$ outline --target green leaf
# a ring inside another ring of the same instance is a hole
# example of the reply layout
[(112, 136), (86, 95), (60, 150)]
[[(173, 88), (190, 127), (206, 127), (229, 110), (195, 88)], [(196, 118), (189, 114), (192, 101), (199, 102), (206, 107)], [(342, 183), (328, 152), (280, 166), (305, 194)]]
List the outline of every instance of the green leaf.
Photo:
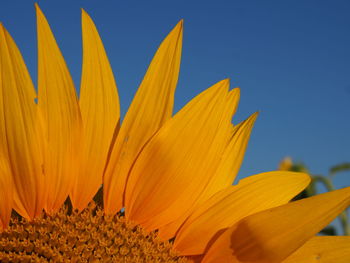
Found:
[(350, 171), (350, 162), (345, 162), (347, 163), (342, 163), (334, 166), (330, 168), (330, 175), (332, 175), (332, 176), (336, 174), (337, 173), (346, 171)]

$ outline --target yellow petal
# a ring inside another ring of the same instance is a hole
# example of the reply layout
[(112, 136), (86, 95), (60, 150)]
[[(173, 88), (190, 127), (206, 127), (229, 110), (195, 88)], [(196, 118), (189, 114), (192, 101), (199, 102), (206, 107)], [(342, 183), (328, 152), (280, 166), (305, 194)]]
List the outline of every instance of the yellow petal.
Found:
[(206, 189), (201, 198), (205, 200), (220, 190), (232, 184), (239, 170), (244, 157), (245, 151), (247, 147), (251, 132), (258, 115), (258, 113), (253, 113), (249, 118), (238, 125), (234, 127), (233, 135), (228, 144), (221, 158), (221, 161)]
[(186, 257), (186, 258), (189, 263), (201, 263), (203, 258), (203, 255), (199, 255), (195, 256), (190, 256)]
[[(2, 151), (6, 146), (7, 150), (2, 153), (8, 160), (12, 175), (15, 188), (14, 195), (16, 196), (14, 205), (16, 210), (24, 217), (31, 219), (37, 216), (41, 213), (44, 204), (45, 192), (43, 184), (43, 176), (41, 167), (42, 163), (42, 154), (38, 131), (37, 105), (33, 102), (36, 97), (35, 91), (33, 85), (22, 57), (15, 43), (9, 34), (1, 24), (0, 27), (0, 80), (2, 108), (1, 111), (4, 117), (1, 124), (2, 128), (1, 143)], [(6, 133), (5, 138), (3, 133)]]
[[(5, 228), (8, 226), (10, 220), (12, 207), (13, 203), (13, 185), (12, 178), (9, 166), (8, 165), (8, 160), (6, 160), (4, 156), (0, 156), (0, 232)], [(0, 150), (3, 151), (3, 149)]]
[(243, 262), (266, 263), (276, 263), (284, 260), (311, 238), (330, 222), (343, 210), (350, 204), (350, 187), (319, 195), (293, 202), (246, 217), (223, 233), (210, 248), (202, 262)]
[(140, 223), (149, 230), (153, 230), (169, 223), (191, 208), (200, 196), (215, 170), (219, 162), (221, 154), (226, 146), (231, 125), (229, 121), (224, 122), (225, 117), (229, 82), (225, 80), (218, 83), (195, 98), (161, 128), (145, 147), (131, 170), (126, 192), (125, 201), (126, 216), (133, 221)]
[(313, 238), (308, 241), (301, 247), (290, 256), (282, 262), (284, 263), (346, 263), (350, 262), (350, 236), (318, 236)]
[(77, 97), (73, 82), (64, 60), (45, 17), (36, 3), (37, 19), (38, 47), (38, 105), (43, 117), (45, 125), (45, 134), (44, 139), (46, 143), (45, 148), (45, 156), (44, 171), (47, 182), (46, 186), (48, 191), (47, 201), (44, 209), (50, 213), (57, 211), (66, 199), (71, 190), (72, 185), (78, 172), (79, 156), (78, 157), (81, 133), (81, 119)]
[[(3, 104), (4, 106), (3, 97), (3, 91), (2, 71), (3, 63), (0, 61), (0, 114), (0, 232), (6, 227), (8, 226), (11, 214), (13, 203), (13, 186), (12, 177), (9, 165), (7, 143), (5, 122), (4, 111)], [(2, 26), (0, 26), (0, 31), (3, 31)], [(0, 45), (4, 45), (1, 41)], [(4, 39), (1, 37), (2, 41)]]
[(78, 175), (70, 197), (74, 208), (81, 210), (90, 202), (98, 190), (102, 183), (102, 175), (106, 164), (107, 156), (114, 132), (119, 125), (120, 114), (119, 99), (113, 74), (101, 40), (97, 30), (92, 20), (86, 12), (82, 10), (83, 55), (83, 63), (80, 94), (80, 106), (83, 124), (83, 151), (81, 171)]
[[(252, 129), (258, 114), (255, 113), (246, 120), (236, 126), (231, 130), (232, 136), (221, 157), (219, 165), (214, 174), (211, 178), (201, 196), (197, 200), (196, 205), (203, 203), (216, 193), (232, 184), (237, 174), (243, 159), (250, 135)], [(164, 239), (170, 239), (174, 237), (179, 228), (189, 215), (190, 215), (194, 208), (184, 213), (183, 213), (181, 217), (159, 229), (159, 235)], [(234, 89), (229, 93), (234, 94), (233, 92), (239, 89)]]
[(181, 20), (161, 44), (153, 59), (129, 109), (124, 119), (119, 133), (113, 148), (104, 177), (104, 209), (107, 214), (114, 214), (123, 207), (123, 195), (128, 173), (135, 159), (145, 144), (172, 114), (175, 87), (176, 87), (179, 72), (182, 44), (182, 33), (183, 23)]
[(295, 196), (303, 190), (310, 183), (310, 178), (307, 174), (288, 172), (269, 172), (257, 175), (241, 180), (237, 186), (231, 186), (215, 195), (205, 203), (197, 208), (185, 222), (177, 234), (174, 245), (174, 249), (178, 251), (183, 255), (192, 255), (203, 254), (208, 246), (215, 241), (216, 237), (227, 228), (233, 225), (243, 218), (252, 214), (287, 203)]
[(230, 91), (229, 90), (228, 101), (227, 105), (228, 107), (227, 111), (229, 112), (229, 116), (233, 116), (236, 112), (238, 107), (238, 105), (240, 98), (240, 89), (236, 87)]

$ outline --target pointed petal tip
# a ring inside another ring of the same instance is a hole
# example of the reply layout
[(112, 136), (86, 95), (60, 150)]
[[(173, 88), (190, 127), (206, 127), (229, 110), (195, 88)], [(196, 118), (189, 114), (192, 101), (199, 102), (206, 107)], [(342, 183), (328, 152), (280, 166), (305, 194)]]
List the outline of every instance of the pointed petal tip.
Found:
[(91, 22), (91, 19), (88, 13), (82, 8), (81, 9), (81, 15), (82, 23), (85, 23), (83, 22), (88, 23), (90, 20)]
[(90, 15), (82, 8), (81, 9), (81, 20), (83, 24), (91, 26), (95, 28), (95, 25)]
[(254, 125), (257, 118), (259, 114), (259, 111), (256, 112), (251, 115), (244, 121), (242, 122), (248, 123), (246, 124), (252, 126)]
[(0, 31), (1, 29), (4, 33), (8, 33), (8, 32), (2, 21), (0, 21)]
[(35, 2), (34, 5), (37, 13), (40, 12), (41, 12), (41, 10), (37, 2)]
[(90, 17), (89, 14), (84, 10), (86, 9), (81, 8), (81, 14), (83, 18), (85, 17), (89, 18)]
[(246, 122), (249, 123), (254, 124), (259, 114), (259, 111), (256, 112), (252, 114), (245, 120), (242, 122)]
[(2, 31), (2, 33), (4, 37), (9, 36), (12, 38), (10, 35), (10, 34), (7, 30), (5, 26), (4, 26), (2, 22), (0, 22), (0, 34)]
[(41, 9), (37, 3), (35, 3), (35, 7), (37, 20), (40, 19), (44, 18), (46, 21), (46, 18), (44, 14)]
[(230, 79), (228, 78), (224, 78), (226, 79), (223, 79), (216, 84), (221, 84), (221, 86), (225, 86), (225, 87), (229, 88), (230, 84)]
[(177, 31), (179, 33), (177, 34), (182, 34), (183, 30), (183, 24), (184, 22), (182, 18), (176, 25), (173, 29), (173, 31)]
[(239, 87), (236, 87), (234, 88), (229, 92), (234, 93), (238, 96), (242, 95), (241, 94), (241, 91)]
[(228, 94), (230, 85), (230, 81), (227, 77), (226, 79), (223, 79), (218, 82), (214, 85), (211, 87), (217, 87), (218, 90), (225, 90), (225, 92), (227, 92)]

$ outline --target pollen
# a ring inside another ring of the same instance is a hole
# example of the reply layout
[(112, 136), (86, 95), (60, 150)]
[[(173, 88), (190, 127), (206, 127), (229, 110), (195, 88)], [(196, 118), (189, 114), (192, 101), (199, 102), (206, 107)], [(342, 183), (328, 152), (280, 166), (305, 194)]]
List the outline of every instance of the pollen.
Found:
[(0, 262), (95, 262), (120, 262), (127, 263), (150, 262), (160, 262), (183, 263), (187, 262), (186, 258), (182, 257), (172, 249), (172, 242), (168, 241), (162, 241), (158, 236), (156, 232), (148, 232), (140, 226), (126, 220), (124, 216), (120, 213), (114, 216), (106, 216), (101, 208), (92, 202), (86, 209), (81, 212), (73, 211), (66, 206), (62, 207), (58, 213), (52, 215), (44, 214), (39, 218), (29, 221), (19, 217), (12, 217), (9, 227), (5, 231), (0, 234)]

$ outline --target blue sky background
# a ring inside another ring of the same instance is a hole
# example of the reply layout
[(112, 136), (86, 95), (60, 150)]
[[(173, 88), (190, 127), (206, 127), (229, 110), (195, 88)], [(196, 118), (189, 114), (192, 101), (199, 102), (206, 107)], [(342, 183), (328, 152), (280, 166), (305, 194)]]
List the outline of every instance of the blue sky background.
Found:
[[(314, 174), (325, 174), (332, 165), (350, 160), (350, 4), (349, 0), (327, 1), (318, 0), (270, 1), (238, 1), (234, 0), (198, 1), (159, 1), (66, 0), (43, 0), (38, 2), (49, 21), (76, 83), (79, 87), (81, 66), (81, 39), (80, 8), (84, 8), (93, 18), (98, 28), (113, 67), (121, 99), (122, 112), (125, 113), (153, 55), (161, 41), (180, 19), (184, 19), (184, 43), (180, 77), (176, 97), (176, 111), (195, 95), (223, 78), (230, 78), (232, 85), (241, 87), (241, 104), (233, 122), (241, 121), (256, 111), (260, 112), (239, 177), (276, 169), (280, 160), (287, 155), (298, 161), (304, 161)], [(1, 0), (0, 19), (13, 36), (21, 50), (33, 79), (36, 83), (37, 57), (34, 0)], [(350, 185), (350, 173), (342, 173), (335, 180), (337, 188)]]

